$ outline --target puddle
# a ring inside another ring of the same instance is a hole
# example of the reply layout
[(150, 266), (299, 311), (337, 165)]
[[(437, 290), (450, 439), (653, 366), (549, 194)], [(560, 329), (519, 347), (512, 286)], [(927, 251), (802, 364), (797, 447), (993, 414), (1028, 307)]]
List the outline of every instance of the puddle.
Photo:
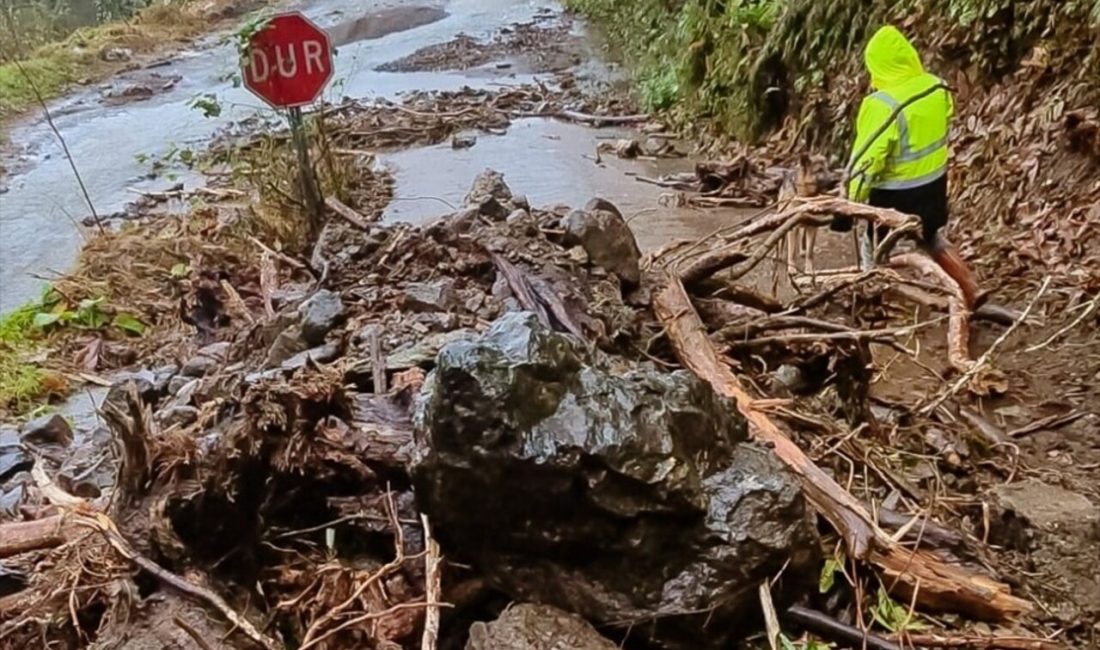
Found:
[[(150, 163), (176, 148), (200, 148), (220, 129), (260, 112), (269, 113), (260, 100), (232, 83), (239, 62), (233, 44), (214, 34), (188, 51), (156, 64), (157, 73), (168, 79), (180, 76), (179, 82), (142, 100), (112, 107), (100, 104), (102, 87), (83, 88), (53, 104), (54, 122), (65, 139), (98, 213), (119, 213), (133, 197), (134, 181), (150, 172)], [(324, 99), (392, 97), (408, 90), (455, 90), (465, 86), (479, 88), (529, 81), (530, 76), (516, 76), (506, 69), (495, 74), (431, 73), (398, 74), (377, 72), (373, 68), (432, 44), (449, 41), (461, 32), (484, 38), (504, 26), (531, 20), (557, 5), (543, 0), (454, 0), (439, 3), (439, 9), (424, 5), (402, 9), (389, 0), (322, 0), (295, 5), (322, 26), (345, 33), (350, 41), (338, 50), (334, 79)], [(90, 213), (60, 147), (46, 121), (37, 118), (8, 132), (13, 145), (1, 164), (11, 171), (0, 183), (0, 314), (38, 296), (50, 276), (69, 269), (83, 240), (80, 222)], [(195, 97), (212, 94), (223, 108), (221, 115), (210, 120), (190, 106)], [(147, 69), (112, 78), (111, 87), (125, 88), (151, 76)], [(389, 7), (389, 21), (358, 21)], [(172, 179), (146, 183), (157, 190), (176, 182)], [(383, 27), (403, 30), (385, 34)]]
[(631, 174), (650, 177), (692, 169), (689, 160), (625, 161), (605, 155), (601, 164), (594, 162), (598, 138), (626, 137), (629, 132), (605, 129), (599, 130), (553, 120), (526, 119), (515, 121), (505, 136), (479, 134), (475, 147), (454, 150), (449, 143), (381, 156), (381, 162), (393, 171), (396, 181), (395, 198), (383, 216), (386, 220), (423, 223), (459, 208), (475, 176), (486, 168), (500, 171), (514, 193), (526, 195), (532, 206), (545, 207), (560, 203), (579, 208), (596, 195), (616, 204), (635, 231), (640, 247), (649, 251), (674, 239), (701, 237), (721, 227), (742, 221), (751, 211), (663, 207), (659, 199), (667, 190), (637, 181)]
[(449, 13), (438, 7), (420, 6), (388, 8), (365, 16), (344, 21), (328, 28), (328, 32), (335, 47), (364, 40), (376, 39), (381, 37), (437, 22), (447, 17)]

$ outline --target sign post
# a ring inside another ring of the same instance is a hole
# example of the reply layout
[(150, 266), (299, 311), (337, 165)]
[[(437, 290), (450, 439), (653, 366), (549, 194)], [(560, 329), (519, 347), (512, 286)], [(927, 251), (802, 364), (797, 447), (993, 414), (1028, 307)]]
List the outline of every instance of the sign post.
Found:
[(244, 86), (277, 110), (285, 107), (300, 169), (299, 181), (314, 232), (318, 232), (322, 222), (323, 200), (314, 168), (310, 160), (308, 140), (304, 130), (301, 107), (314, 102), (333, 75), (332, 47), (327, 33), (299, 12), (291, 12), (274, 16), (250, 38), (247, 58), (242, 61)]

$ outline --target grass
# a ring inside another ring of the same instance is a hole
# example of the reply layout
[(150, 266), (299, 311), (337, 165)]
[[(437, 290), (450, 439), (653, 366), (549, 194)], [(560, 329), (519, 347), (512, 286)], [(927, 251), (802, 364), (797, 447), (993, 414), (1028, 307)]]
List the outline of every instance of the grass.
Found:
[(6, 412), (18, 414), (33, 408), (34, 404), (57, 387), (58, 379), (34, 360), (40, 350), (40, 344), (33, 325), (34, 316), (40, 311), (41, 303), (28, 303), (0, 319), (0, 413)]
[(35, 87), (45, 100), (54, 98), (82, 79), (97, 79), (119, 68), (126, 63), (102, 61), (99, 53), (109, 48), (126, 48), (137, 54), (149, 53), (164, 47), (168, 43), (193, 37), (210, 29), (217, 16), (234, 14), (225, 11), (224, 7), (243, 3), (239, 0), (219, 0), (212, 5), (181, 0), (173, 0), (167, 3), (158, 3), (142, 9), (131, 19), (80, 29), (58, 42), (37, 47), (19, 60), (0, 63), (0, 121), (18, 114), (36, 103)]

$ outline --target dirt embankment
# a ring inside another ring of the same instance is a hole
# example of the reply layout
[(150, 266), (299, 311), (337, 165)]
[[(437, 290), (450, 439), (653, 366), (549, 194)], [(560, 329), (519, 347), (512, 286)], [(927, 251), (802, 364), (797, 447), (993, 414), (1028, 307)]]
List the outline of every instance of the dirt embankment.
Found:
[[(235, 171), (202, 192), (207, 204), (186, 217), (151, 217), (93, 241), (76, 273), (58, 286), (69, 302), (109, 291), (130, 301), (120, 306), (154, 327), (136, 341), (111, 332), (60, 336), (60, 353), (93, 369), (140, 363), (151, 368), (110, 388), (101, 438), (115, 440), (116, 456), (65, 454), (74, 432), (52, 417), (3, 434), (6, 518), (0, 551), (11, 576), (0, 602), (0, 639), (20, 647), (45, 636), (61, 648), (116, 642), (180, 643), (215, 638), (238, 648), (547, 648), (565, 638), (594, 647), (664, 648), (763, 647), (756, 629), (804, 648), (817, 639), (853, 647), (1078, 648), (1096, 642), (1095, 582), (1086, 568), (1096, 549), (1097, 501), (1090, 492), (1088, 393), (1063, 392), (1064, 405), (1031, 402), (1038, 385), (1016, 363), (1020, 354), (1034, 374), (1051, 347), (1084, 335), (1052, 323), (1048, 345), (1031, 319), (1062, 304), (1028, 293), (1011, 308), (966, 312), (958, 288), (919, 253), (884, 250), (875, 272), (817, 266), (801, 245), (838, 214), (907, 231), (911, 218), (825, 197), (835, 179), (827, 163), (807, 158), (799, 169), (750, 153), (668, 180), (671, 200), (708, 204), (779, 201), (779, 207), (694, 241), (674, 242), (643, 257), (622, 214), (598, 198), (581, 208), (533, 206), (498, 174), (481, 173), (459, 210), (423, 227), (377, 223), (390, 186), (373, 162), (374, 150), (445, 140), (460, 129), (504, 129), (517, 114), (561, 119), (630, 113), (619, 102), (586, 100), (567, 79), (556, 85), (413, 95), (402, 101), (330, 107), (310, 120), (329, 209), (317, 238), (304, 231), (286, 133), (258, 134), (211, 152)], [(1050, 151), (1060, 154), (1080, 130), (1060, 123)], [(661, 124), (644, 124), (650, 140), (668, 136)], [(1021, 333), (1032, 333), (1034, 353), (1021, 348)]]

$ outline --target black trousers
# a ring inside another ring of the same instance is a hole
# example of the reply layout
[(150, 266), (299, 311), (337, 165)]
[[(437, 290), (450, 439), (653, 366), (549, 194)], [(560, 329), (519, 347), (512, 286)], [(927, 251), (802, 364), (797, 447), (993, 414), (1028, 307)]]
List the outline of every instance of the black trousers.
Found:
[[(947, 179), (946, 174), (925, 185), (903, 190), (894, 190), (872, 189), (869, 199), (869, 204), (876, 207), (889, 208), (919, 217), (922, 224), (922, 243), (929, 248), (934, 248), (939, 230), (947, 225), (949, 216), (948, 210)], [(880, 242), (886, 235), (888, 228), (878, 228), (877, 236)]]

